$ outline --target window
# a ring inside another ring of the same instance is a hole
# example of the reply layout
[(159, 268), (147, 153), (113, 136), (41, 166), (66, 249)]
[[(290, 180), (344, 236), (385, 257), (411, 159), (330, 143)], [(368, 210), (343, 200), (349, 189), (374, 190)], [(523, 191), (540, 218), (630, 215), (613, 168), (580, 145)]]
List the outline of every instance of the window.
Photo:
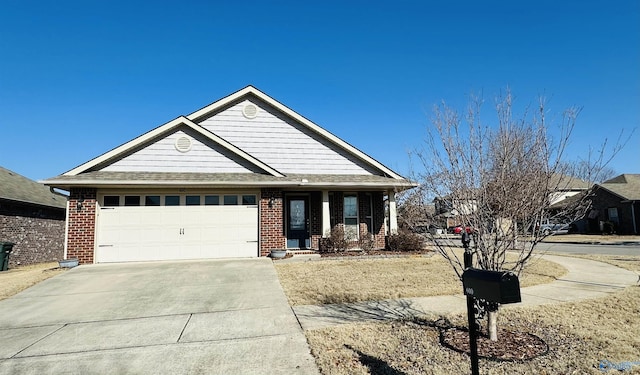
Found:
[(242, 204), (245, 205), (256, 205), (256, 196), (254, 195), (243, 195), (242, 198)]
[(607, 211), (608, 220), (616, 224), (619, 224), (619, 221), (617, 208), (613, 207), (615, 208), (608, 208)]
[(160, 206), (160, 201), (161, 203), (160, 197), (161, 196), (145, 196), (145, 206)]
[(238, 196), (234, 195), (225, 195), (224, 198), (224, 205), (237, 205), (238, 203)]
[(219, 196), (215, 195), (209, 195), (205, 196), (205, 205), (218, 205), (220, 204), (219, 200)]
[(343, 214), (345, 229), (345, 237), (349, 240), (358, 240), (358, 201), (356, 195), (345, 195), (344, 198)]
[(124, 199), (124, 205), (127, 206), (140, 206), (140, 196), (125, 196)]
[(103, 206), (108, 207), (115, 207), (120, 205), (120, 197), (118, 196), (104, 196), (103, 201)]
[(186, 204), (187, 206), (200, 205), (200, 196), (186, 196)]
[(180, 204), (180, 196), (176, 196), (168, 195), (166, 196), (165, 197), (165, 206), (179, 206)]

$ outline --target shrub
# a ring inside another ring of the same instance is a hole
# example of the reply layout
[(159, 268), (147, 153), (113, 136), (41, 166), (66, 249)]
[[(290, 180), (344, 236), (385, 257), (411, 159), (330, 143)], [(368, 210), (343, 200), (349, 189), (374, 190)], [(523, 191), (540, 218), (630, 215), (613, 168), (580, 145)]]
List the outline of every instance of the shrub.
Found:
[(374, 235), (369, 232), (366, 233), (361, 235), (359, 240), (358, 243), (359, 248), (363, 250), (365, 252), (370, 252), (374, 247), (375, 242), (373, 236)]
[(615, 225), (614, 223), (610, 221), (607, 221), (603, 223), (603, 233), (606, 234), (614, 234), (615, 232)]
[(388, 236), (388, 246), (389, 250), (396, 251), (419, 251), (423, 249), (424, 245), (423, 238), (419, 235), (409, 231), (405, 230), (401, 230), (396, 234)]
[(345, 251), (348, 246), (348, 241), (345, 235), (344, 225), (336, 225), (330, 232), (329, 237), (321, 239), (321, 243), (320, 250), (326, 252), (334, 252)]

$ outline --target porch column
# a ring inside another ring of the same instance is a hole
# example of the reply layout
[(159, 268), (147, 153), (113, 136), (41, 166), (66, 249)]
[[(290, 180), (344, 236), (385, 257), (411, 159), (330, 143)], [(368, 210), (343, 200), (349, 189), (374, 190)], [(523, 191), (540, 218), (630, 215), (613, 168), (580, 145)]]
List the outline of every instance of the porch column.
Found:
[(395, 195), (395, 193), (393, 190), (389, 190), (387, 194), (388, 194), (389, 209), (389, 234), (393, 235), (398, 233), (397, 214)]
[(323, 190), (322, 193), (322, 214), (321, 212), (322, 222), (321, 232), (323, 238), (329, 237), (331, 228), (330, 227), (330, 215), (329, 194), (328, 190)]

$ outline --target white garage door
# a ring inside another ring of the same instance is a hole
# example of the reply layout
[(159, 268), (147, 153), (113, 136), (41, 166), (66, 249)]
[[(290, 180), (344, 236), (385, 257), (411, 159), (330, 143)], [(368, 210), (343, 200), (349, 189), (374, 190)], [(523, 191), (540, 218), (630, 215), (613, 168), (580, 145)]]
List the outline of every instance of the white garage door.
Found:
[(96, 262), (113, 262), (241, 257), (258, 257), (258, 209), (256, 205), (234, 205), (232, 206), (170, 206), (100, 207), (98, 214), (98, 232), (97, 237)]

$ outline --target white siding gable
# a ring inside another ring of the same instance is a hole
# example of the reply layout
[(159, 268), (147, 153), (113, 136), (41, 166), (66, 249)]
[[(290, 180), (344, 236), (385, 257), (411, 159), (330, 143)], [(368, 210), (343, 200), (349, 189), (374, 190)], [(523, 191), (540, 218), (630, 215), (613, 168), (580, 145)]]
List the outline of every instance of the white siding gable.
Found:
[[(221, 147), (198, 135), (184, 130), (179, 130), (144, 147), (120, 159), (101, 169), (102, 171), (125, 172), (164, 172), (219, 173), (246, 173), (257, 172), (256, 168), (227, 152)], [(184, 136), (191, 138), (191, 149), (186, 152), (179, 151), (175, 145), (177, 139)]]
[[(244, 100), (200, 122), (200, 125), (268, 165), (281, 173), (310, 174), (343, 174), (360, 175), (381, 174), (373, 171), (375, 170), (296, 122), (285, 117), (276, 115), (277, 111), (259, 100)], [(259, 109), (254, 119), (243, 116), (243, 109), (247, 103), (254, 103)]]

